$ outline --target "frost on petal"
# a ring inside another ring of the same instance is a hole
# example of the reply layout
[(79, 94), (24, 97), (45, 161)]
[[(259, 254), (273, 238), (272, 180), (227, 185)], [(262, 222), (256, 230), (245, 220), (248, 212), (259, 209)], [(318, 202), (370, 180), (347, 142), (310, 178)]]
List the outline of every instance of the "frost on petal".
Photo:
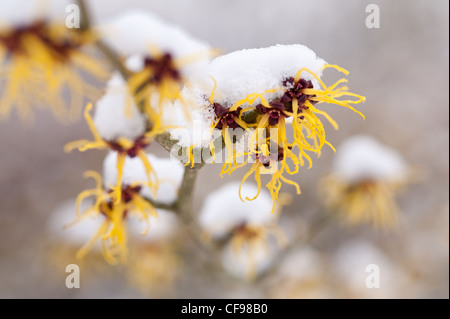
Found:
[(93, 118), (94, 123), (101, 137), (107, 141), (113, 141), (120, 137), (126, 138), (130, 140), (134, 140), (145, 133), (146, 125), (146, 119), (139, 111), (129, 92), (125, 82), (120, 75), (115, 74), (108, 83), (105, 95), (96, 103), (96, 107), (95, 114)]
[[(156, 198), (151, 190), (146, 186), (143, 187), (140, 192), (143, 196), (151, 198), (163, 203), (172, 203), (177, 197), (177, 192), (183, 176), (183, 166), (177, 161), (166, 158), (160, 158), (149, 154), (147, 157), (149, 162), (156, 173), (159, 181), (159, 186)], [(137, 158), (126, 158), (123, 173), (122, 184), (127, 185), (131, 185), (138, 183), (143, 185), (146, 183), (147, 177), (145, 167), (140, 158), (136, 157)], [(109, 188), (116, 184), (117, 176), (117, 154), (114, 152), (110, 152), (105, 159), (103, 168), (104, 172), (104, 181), (105, 187)]]
[[(260, 93), (270, 90), (282, 88), (284, 80), (295, 76), (300, 69), (306, 68), (320, 77), (326, 62), (316, 56), (314, 52), (305, 46), (301, 45), (277, 45), (271, 47), (256, 49), (249, 49), (236, 51), (226, 55), (215, 58), (210, 64), (208, 68), (208, 72), (211, 77), (215, 79), (217, 86), (214, 95), (214, 101), (228, 107), (251, 94)], [(203, 81), (200, 86), (203, 91), (203, 95), (209, 96), (213, 90), (214, 82), (209, 79)], [(301, 75), (306, 80), (311, 80), (316, 88), (320, 87), (315, 78), (307, 72)], [(272, 100), (281, 96), (285, 91), (277, 90), (276, 92), (266, 95), (268, 100)]]
[[(238, 197), (239, 182), (230, 182), (209, 194), (205, 201), (199, 216), (199, 224), (205, 231), (214, 237), (219, 238), (225, 235), (239, 226), (247, 223), (258, 226), (263, 226), (275, 221), (276, 214), (271, 214), (270, 209), (272, 202), (270, 194), (265, 190), (261, 190), (260, 195), (255, 200), (247, 202), (242, 202)], [(255, 194), (257, 191), (257, 186), (250, 183), (243, 188), (243, 193)]]
[(336, 158), (334, 166), (334, 172), (348, 182), (356, 182), (361, 180), (390, 181), (401, 180), (405, 178), (407, 169), (404, 161), (398, 152), (383, 145), (373, 138), (368, 136), (359, 135), (347, 139), (337, 150)]

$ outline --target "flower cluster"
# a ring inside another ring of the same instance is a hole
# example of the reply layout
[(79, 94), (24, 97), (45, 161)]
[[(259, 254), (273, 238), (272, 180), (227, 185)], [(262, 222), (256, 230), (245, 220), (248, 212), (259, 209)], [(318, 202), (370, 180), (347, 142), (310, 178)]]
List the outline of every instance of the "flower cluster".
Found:
[[(247, 166), (240, 182), (225, 185), (208, 196), (198, 216), (198, 226), (206, 237), (222, 245), (222, 266), (237, 276), (252, 279), (275, 259), (275, 252), (287, 242), (285, 234), (276, 223), (282, 208), (288, 201), (282, 191), (283, 184), (291, 185), (297, 194), (302, 193), (295, 177), (304, 166), (311, 168), (314, 156), (320, 156), (326, 146), (335, 151), (326, 134), (326, 121), (337, 130), (337, 122), (322, 108), (327, 103), (349, 109), (364, 118), (355, 106), (366, 101), (364, 96), (350, 92), (346, 84), (348, 71), (336, 65), (329, 64), (304, 45), (278, 45), (265, 48), (242, 50), (216, 57), (209, 45), (151, 14), (132, 10), (101, 26), (70, 30), (51, 19), (41, 18), (0, 29), (0, 117), (7, 117), (15, 105), (20, 116), (25, 119), (31, 116), (31, 105), (36, 101), (49, 108), (61, 119), (75, 118), (87, 97), (90, 101), (84, 110), (84, 117), (92, 137), (71, 142), (65, 145), (65, 151), (107, 150), (103, 174), (88, 170), (85, 175), (96, 180), (96, 187), (81, 192), (76, 199), (76, 221), (97, 220), (95, 232), (76, 255), (83, 258), (100, 241), (105, 260), (112, 264), (123, 262), (133, 254), (138, 255), (129, 266), (129, 279), (137, 285), (149, 286), (158, 281), (172, 282), (179, 263), (167, 234), (176, 232), (171, 222), (162, 236), (153, 225), (165, 209), (174, 211), (184, 218), (192, 212), (192, 189), (197, 171), (204, 163), (223, 163), (219, 176), (229, 175)], [(396, 214), (394, 194), (400, 184), (405, 181), (404, 166), (399, 158), (370, 140), (362, 138), (342, 147), (334, 172), (326, 177), (322, 188), (327, 208), (336, 211), (351, 223), (372, 222), (378, 225), (393, 225)], [(155, 232), (153, 239), (136, 245), (133, 253), (129, 253), (127, 243), (135, 221), (146, 224), (142, 234)], [(181, 163), (158, 158), (147, 153), (156, 141), (173, 155), (184, 154), (184, 173)], [(89, 46), (98, 50), (115, 70), (111, 72), (84, 50)], [(105, 88), (101, 96), (97, 96), (97, 88), (83, 79), (78, 70), (104, 82)], [(330, 84), (323, 77), (324, 70), (337, 72), (344, 77)], [(67, 92), (70, 96), (69, 107), (63, 100)], [(393, 172), (403, 173), (393, 178)]]
[[(104, 164), (104, 180), (96, 171), (89, 171), (85, 173), (85, 177), (93, 177), (96, 181), (96, 187), (82, 192), (77, 196), (76, 205), (77, 222), (89, 218), (97, 218), (101, 217), (103, 221), (94, 236), (77, 253), (78, 257), (82, 257), (90, 250), (97, 240), (101, 240), (103, 253), (107, 261), (113, 264), (121, 261), (125, 261), (127, 256), (127, 222), (134, 219), (145, 222), (146, 226), (142, 234), (146, 235), (151, 226), (150, 221), (152, 216), (157, 218), (158, 214), (152, 202), (155, 198), (160, 202), (169, 202), (175, 199), (176, 188), (172, 185), (165, 186), (157, 194), (153, 193), (144, 180), (146, 175), (145, 166), (142, 162), (136, 159), (128, 161), (125, 167), (126, 171), (119, 188), (120, 198), (116, 197), (117, 187), (111, 187), (111, 182), (117, 181), (117, 158), (113, 152), (106, 157)], [(146, 160), (154, 163), (157, 168), (165, 172), (165, 183), (171, 183), (178, 184), (182, 173), (180, 165), (169, 160), (161, 159), (148, 155)], [(80, 210), (85, 200), (90, 197), (94, 197), (93, 204), (82, 212)]]
[[(277, 247), (271, 247), (270, 237), (276, 238), (277, 246), (283, 248), (287, 242), (285, 234), (277, 224), (277, 220), (281, 212), (281, 205), (277, 210), (277, 214), (270, 214), (266, 208), (271, 205), (271, 195), (263, 189), (257, 199), (249, 203), (244, 203), (235, 196), (235, 191), (240, 183), (232, 182), (224, 185), (207, 196), (199, 216), (199, 223), (207, 239), (225, 243), (223, 251), (223, 266), (235, 275), (250, 280), (254, 279), (263, 266), (269, 263), (273, 257)], [(244, 190), (250, 192), (257, 191), (257, 186), (249, 183)], [(287, 204), (287, 197), (282, 203)]]
[[(269, 48), (238, 51), (211, 61), (210, 71), (215, 83), (206, 106), (212, 109), (214, 116), (210, 127), (211, 131), (220, 130), (228, 155), (220, 175), (229, 174), (248, 163), (253, 163), (242, 181), (241, 187), (248, 177), (253, 174), (258, 185), (258, 190), (255, 196), (246, 200), (254, 200), (259, 194), (261, 187), (261, 174), (268, 174), (272, 177), (266, 185), (273, 199), (272, 212), (274, 212), (282, 182), (293, 185), (300, 194), (300, 189), (297, 183), (285, 177), (284, 174), (295, 175), (306, 162), (312, 167), (311, 153), (319, 155), (324, 145), (334, 148), (327, 140), (323, 123), (319, 116), (323, 116), (337, 129), (337, 123), (324, 111), (318, 108), (319, 103), (331, 103), (348, 108), (365, 117), (351, 105), (365, 102), (365, 97), (350, 92), (343, 84), (347, 79), (342, 79), (327, 87), (319, 76), (325, 68), (333, 68), (347, 75), (347, 71), (337, 66), (327, 64), (304, 46), (279, 46)], [(237, 129), (245, 131), (248, 139), (242, 142), (232, 133)], [(216, 148), (211, 140), (210, 145), (211, 155), (215, 158)], [(244, 142), (244, 149), (236, 145)], [(288, 127), (292, 132), (292, 136), (288, 134)], [(269, 65), (271, 70), (264, 71)], [(245, 158), (238, 162), (239, 157)], [(303, 55), (303, 60), (297, 57)]]
[(340, 147), (340, 152), (336, 158), (332, 173), (322, 179), (321, 188), (327, 207), (338, 214), (345, 223), (352, 225), (360, 223), (370, 223), (380, 228), (390, 228), (396, 225), (398, 217), (398, 209), (395, 200), (396, 194), (408, 181), (411, 175), (404, 161), (397, 152), (383, 145), (371, 137), (360, 135), (348, 139)]
[[(99, 94), (97, 89), (86, 81), (77, 70), (81, 70), (101, 80), (107, 79), (108, 73), (99, 61), (85, 52), (85, 48), (94, 42), (97, 36), (90, 31), (81, 32), (68, 30), (63, 24), (55, 23), (42, 18), (25, 24), (13, 25), (0, 29), (0, 78), (2, 82), (3, 92), (0, 96), (0, 118), (8, 118), (14, 106), (17, 108), (18, 115), (24, 120), (30, 120), (33, 114), (32, 107), (36, 102), (43, 107), (48, 108), (61, 120), (73, 120), (78, 118), (84, 96), (92, 99), (97, 98)], [(63, 95), (67, 88), (70, 94), (70, 102), (67, 108)]]

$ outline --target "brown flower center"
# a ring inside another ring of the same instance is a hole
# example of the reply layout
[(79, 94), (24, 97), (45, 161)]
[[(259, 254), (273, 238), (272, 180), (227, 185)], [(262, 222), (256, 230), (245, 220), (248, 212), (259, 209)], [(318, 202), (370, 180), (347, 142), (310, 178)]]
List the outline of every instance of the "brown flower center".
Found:
[(117, 152), (122, 154), (126, 154), (128, 157), (133, 158), (137, 156), (138, 152), (146, 147), (150, 144), (147, 139), (143, 136), (139, 136), (134, 142), (134, 146), (128, 149), (124, 148), (122, 145), (115, 141), (107, 141), (108, 146), (113, 150)]

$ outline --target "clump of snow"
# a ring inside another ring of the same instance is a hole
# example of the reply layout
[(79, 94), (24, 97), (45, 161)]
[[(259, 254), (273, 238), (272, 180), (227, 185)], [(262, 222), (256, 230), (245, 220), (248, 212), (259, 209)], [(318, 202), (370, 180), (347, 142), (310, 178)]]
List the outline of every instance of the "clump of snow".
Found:
[(134, 54), (130, 56), (125, 60), (125, 67), (129, 70), (136, 73), (141, 72), (144, 67), (144, 56), (141, 54)]
[(179, 27), (169, 24), (150, 12), (138, 10), (129, 10), (100, 28), (105, 40), (111, 47), (124, 56), (139, 54), (143, 56), (148, 55), (164, 53), (170, 53), (175, 60), (192, 57), (193, 59), (186, 64), (180, 65), (182, 74), (187, 77), (203, 71), (212, 55), (212, 52), (208, 44), (192, 37)]
[[(180, 185), (184, 171), (182, 165), (177, 161), (166, 158), (159, 158), (148, 153), (147, 157), (160, 182), (156, 198), (151, 190), (146, 186), (142, 188), (141, 193), (144, 196), (157, 200), (162, 203), (172, 203), (177, 197), (178, 186)], [(130, 185), (138, 182), (144, 184), (147, 182), (147, 177), (144, 165), (139, 157), (131, 158), (127, 157), (125, 161), (122, 180), (124, 184)], [(109, 187), (116, 184), (117, 178), (117, 152), (110, 152), (104, 160), (103, 169), (104, 186)]]
[(179, 221), (174, 213), (162, 209), (158, 209), (157, 212), (158, 216), (150, 215), (150, 227), (147, 233), (143, 237), (141, 233), (145, 230), (144, 223), (136, 218), (129, 218), (127, 223), (130, 231), (130, 235), (137, 239), (142, 240), (153, 242), (164, 242), (172, 239), (175, 235), (179, 226)]
[[(270, 195), (264, 188), (255, 200), (242, 202), (239, 198), (238, 194), (240, 182), (230, 182), (209, 194), (205, 200), (199, 216), (199, 224), (205, 231), (214, 237), (219, 238), (225, 235), (238, 226), (247, 223), (254, 225), (266, 225), (274, 221), (276, 214), (271, 214), (270, 210), (272, 206), (272, 201)], [(245, 184), (242, 189), (243, 199), (246, 196), (253, 197), (257, 192), (257, 186), (253, 184)]]
[(383, 145), (372, 137), (362, 135), (358, 135), (348, 139), (338, 148), (334, 165), (334, 172), (347, 181), (351, 182), (355, 182), (366, 179), (381, 180), (392, 180), (403, 179), (406, 174), (406, 164), (398, 152)]
[[(91, 239), (101, 226), (105, 219), (104, 216), (99, 215), (88, 218), (85, 218), (77, 223), (75, 223), (69, 227), (65, 227), (76, 220), (76, 214), (75, 210), (76, 204), (76, 200), (67, 200), (58, 206), (51, 215), (48, 225), (49, 231), (63, 242), (77, 247), (82, 246)], [(92, 203), (85, 200), (81, 205), (81, 212), (89, 208)], [(95, 248), (100, 248), (97, 244)]]
[(168, 103), (164, 106), (163, 115), (163, 121), (164, 125), (176, 127), (167, 130), (170, 134), (172, 139), (179, 141), (178, 145), (182, 147), (196, 146), (197, 147), (207, 147), (211, 139), (211, 131), (210, 127), (212, 122), (213, 115), (210, 111), (193, 108), (191, 108), (191, 105), (186, 105), (189, 109), (190, 118), (187, 118), (183, 109), (184, 105), (181, 104), (184, 103), (178, 100), (173, 103)]
[[(305, 46), (301, 45), (277, 45), (271, 47), (256, 49), (247, 49), (233, 52), (229, 54), (217, 57), (210, 64), (208, 70), (210, 77), (214, 78), (217, 84), (217, 87), (214, 94), (214, 102), (222, 104), (225, 107), (229, 107), (238, 101), (251, 94), (258, 93), (262, 93), (268, 90), (277, 89), (275, 93), (264, 95), (270, 100), (280, 96), (285, 92), (282, 89), (282, 81), (290, 77), (295, 77), (296, 73), (302, 68), (306, 68), (320, 77), (326, 62), (316, 56), (314, 52)], [(214, 86), (214, 82), (210, 79), (204, 79), (198, 86), (201, 90), (200, 96), (210, 96)], [(309, 72), (303, 71), (301, 77), (307, 80), (311, 80), (316, 88), (320, 87), (318, 82)], [(198, 90), (191, 93), (199, 95)]]
[(108, 83), (105, 95), (96, 102), (95, 113), (93, 119), (95, 125), (100, 135), (104, 140), (113, 141), (120, 137), (134, 140), (138, 137), (142, 136), (145, 132), (146, 126), (146, 118), (139, 111), (133, 99), (129, 93), (127, 85), (121, 76), (117, 73), (112, 76)]
[(275, 251), (266, 246), (261, 244), (262, 245), (251, 246), (251, 249), (245, 246), (237, 250), (236, 247), (229, 245), (226, 246), (222, 253), (222, 260), (221, 260), (223, 268), (229, 273), (235, 277), (241, 279), (249, 279), (249, 273), (252, 272), (256, 275), (269, 267), (272, 259), (275, 255)]

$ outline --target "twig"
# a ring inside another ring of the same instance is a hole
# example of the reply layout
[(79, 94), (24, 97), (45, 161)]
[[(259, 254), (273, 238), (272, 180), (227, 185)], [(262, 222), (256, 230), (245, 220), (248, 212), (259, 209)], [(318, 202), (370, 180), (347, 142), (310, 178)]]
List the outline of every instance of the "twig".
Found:
[(130, 73), (125, 67), (114, 50), (104, 42), (101, 40), (96, 40), (95, 45), (113, 67), (115, 69), (120, 73), (122, 77), (126, 80), (130, 77)]
[[(129, 79), (130, 73), (125, 67), (121, 61), (118, 54), (110, 47), (106, 43), (99, 38), (94, 44), (97, 48), (104, 56), (108, 61), (113, 68), (120, 72), (120, 73), (125, 80)], [(80, 11), (81, 18), (80, 25), (80, 31), (86, 31), (90, 30), (92, 26), (90, 12), (86, 4), (85, 0), (77, 0)]]
[(194, 188), (198, 172), (204, 165), (204, 163), (195, 164), (194, 167), (189, 166), (185, 166), (184, 174), (182, 182), (180, 187), (178, 200), (176, 201), (175, 206), (176, 211), (186, 220), (192, 220), (193, 214), (193, 196)]
[(80, 9), (80, 19), (81, 17), (80, 26), (81, 30), (84, 31), (89, 30), (91, 27), (91, 19), (89, 11), (84, 0), (78, 0), (78, 6)]
[(143, 197), (146, 201), (150, 203), (154, 208), (159, 209), (170, 210), (174, 210), (175, 204), (175, 202), (171, 203), (163, 203), (159, 202), (147, 197)]

